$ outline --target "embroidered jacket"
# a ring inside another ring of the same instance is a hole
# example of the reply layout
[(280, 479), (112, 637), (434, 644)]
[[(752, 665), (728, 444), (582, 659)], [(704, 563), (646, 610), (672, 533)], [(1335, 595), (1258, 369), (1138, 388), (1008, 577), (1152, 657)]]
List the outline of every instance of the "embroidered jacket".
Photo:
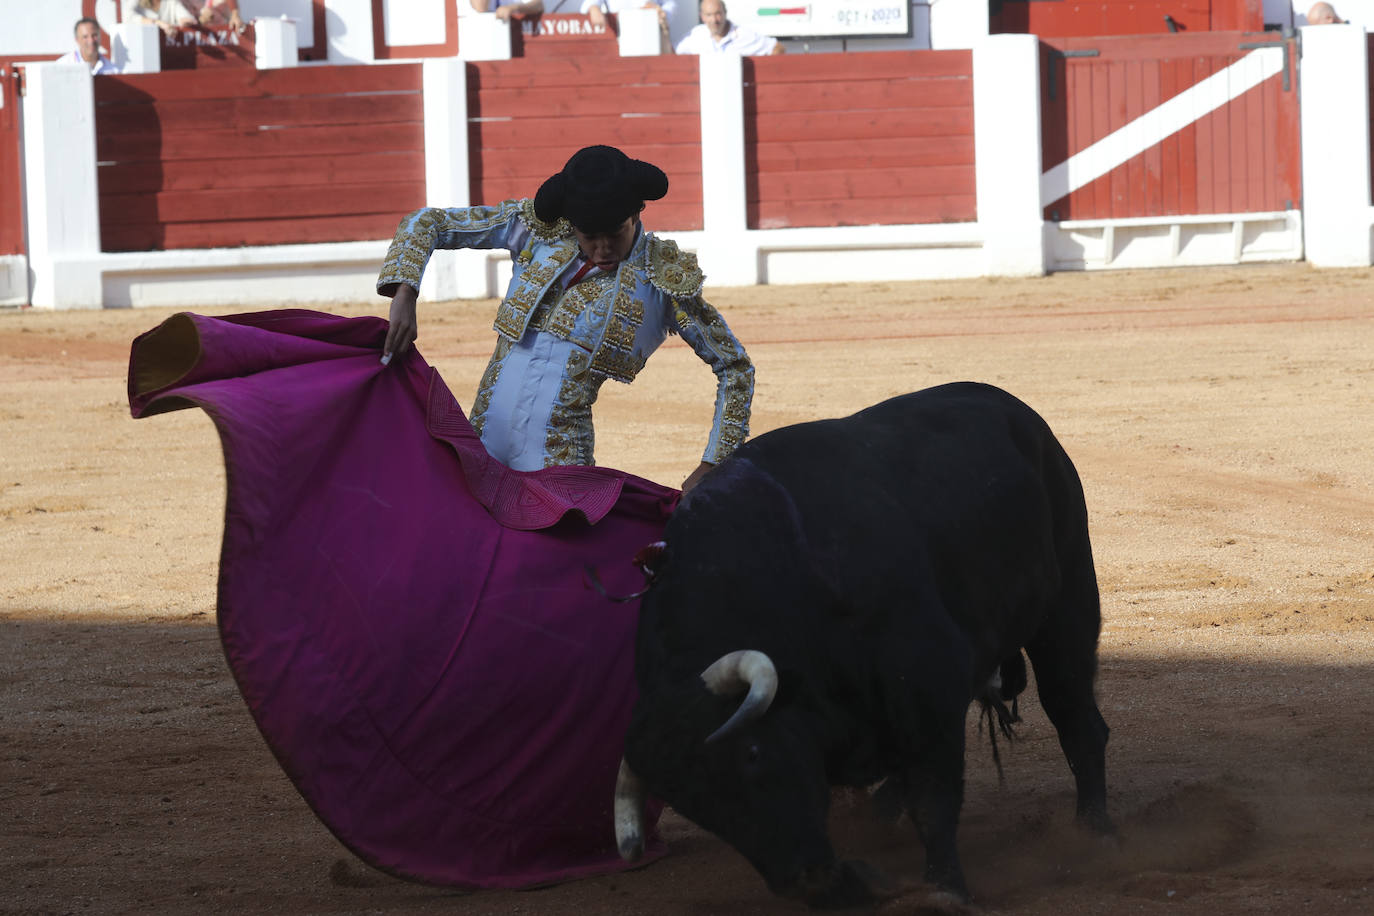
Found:
[(564, 464), (594, 464), (591, 408), (605, 379), (630, 383), (669, 333), (678, 333), (718, 377), (713, 427), (702, 460), (718, 464), (747, 437), (754, 372), (749, 358), (718, 312), (701, 298), (703, 276), (693, 255), (641, 229), (627, 258), (612, 272), (599, 272), (569, 286), (570, 267), (581, 255), (571, 225), (563, 218), (550, 225), (536, 218), (532, 199), (504, 201), (499, 206), (418, 210), (402, 219), (378, 279), (378, 291), (385, 292), (402, 282), (418, 289), (425, 268), (435, 249), (504, 248), (512, 252), (514, 274), (496, 317), (497, 345), (480, 384), (470, 418), (491, 454), (519, 471)]

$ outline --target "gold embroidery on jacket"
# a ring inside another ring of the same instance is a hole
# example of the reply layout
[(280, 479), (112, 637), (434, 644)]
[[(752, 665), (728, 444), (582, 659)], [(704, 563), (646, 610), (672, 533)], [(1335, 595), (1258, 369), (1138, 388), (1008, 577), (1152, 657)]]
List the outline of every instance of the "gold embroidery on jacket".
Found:
[(674, 298), (693, 297), (699, 295), (705, 279), (694, 254), (681, 251), (674, 241), (655, 238), (650, 238), (646, 250), (646, 272), (651, 283), (657, 288)]
[(638, 331), (643, 322), (645, 306), (643, 300), (632, 296), (632, 285), (626, 284), (621, 286), (615, 298), (601, 345), (593, 355), (592, 368), (617, 381), (628, 383), (632, 381), (645, 364), (645, 360), (635, 356), (634, 346)]
[(506, 223), (514, 216), (522, 212), (523, 200), (507, 200), (494, 207), (484, 206), (451, 209), (433, 208), (420, 208), (402, 218), (384, 260), (377, 284), (378, 288), (397, 283), (404, 283), (418, 288), (425, 268), (438, 245), (439, 237), (446, 232), (469, 232), (487, 230)]
[(543, 241), (550, 241), (571, 236), (574, 229), (565, 217), (560, 217), (553, 223), (544, 222), (537, 216), (533, 197), (520, 201), (520, 218), (535, 237)]
[[(601, 273), (588, 278), (561, 292), (556, 285), (544, 298), (530, 322), (530, 326), (545, 330), (564, 340), (573, 340), (578, 319), (591, 309), (610, 291), (615, 281), (615, 273)], [(590, 342), (578, 341), (585, 344)]]
[(718, 436), (714, 452), (706, 455), (705, 460), (717, 462), (728, 456), (747, 438), (753, 387), (754, 370), (751, 361), (716, 309), (699, 298), (674, 300), (674, 314), (682, 336), (702, 358), (711, 363), (721, 381), (717, 404), (717, 418)]
[(513, 342), (518, 341), (528, 324), (529, 315), (539, 303), (541, 297), (557, 277), (572, 259), (576, 250), (576, 242), (568, 239), (557, 244), (545, 258), (524, 268), (520, 273), (499, 309), (493, 328), (502, 336)]
[(591, 410), (605, 377), (597, 372), (588, 370), (585, 351), (574, 350), (567, 363), (559, 394), (550, 416), (545, 438), (544, 467), (562, 465), (594, 465), (594, 430)]
[(495, 387), (499, 379), (503, 363), (511, 348), (511, 344), (503, 338), (499, 337), (485, 372), (480, 380), (477, 393), (471, 413), (470, 421), (476, 433), (481, 436), (485, 427), (486, 417)]

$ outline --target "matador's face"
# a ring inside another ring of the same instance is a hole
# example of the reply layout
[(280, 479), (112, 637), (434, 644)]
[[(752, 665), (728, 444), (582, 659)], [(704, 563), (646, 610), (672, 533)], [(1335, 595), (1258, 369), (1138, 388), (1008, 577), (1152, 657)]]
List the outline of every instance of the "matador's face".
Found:
[(589, 234), (574, 227), (574, 233), (584, 256), (602, 270), (608, 270), (627, 257), (633, 245), (638, 230), (638, 219), (632, 216), (628, 218), (615, 229), (609, 232)]

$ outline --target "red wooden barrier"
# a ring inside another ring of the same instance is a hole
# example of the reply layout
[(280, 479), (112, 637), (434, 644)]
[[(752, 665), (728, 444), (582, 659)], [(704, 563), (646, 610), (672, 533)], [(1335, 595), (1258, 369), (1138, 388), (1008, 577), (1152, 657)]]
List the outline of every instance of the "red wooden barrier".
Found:
[(693, 230), (702, 228), (699, 69), (696, 57), (600, 57), (527, 59), (467, 64), (471, 185), (471, 197), (474, 204), (494, 204), (505, 199), (532, 196), (546, 178), (561, 167), (573, 152), (586, 145), (609, 144), (662, 167), (671, 179), (667, 197), (647, 205), (645, 223), (654, 230)]
[(1046, 171), (1253, 52), (1258, 44), (1286, 49), (1284, 70), (1116, 166), (1102, 176), (1046, 206), (1046, 219), (1056, 220), (1279, 211), (1299, 206), (1301, 194), (1299, 125), (1295, 43), (1271, 33), (1252, 35), (1232, 32), (1123, 38), (1055, 39), (1042, 43), (1042, 153)]
[(424, 203), (423, 135), (420, 68), (418, 64), (264, 70), (223, 68), (201, 78), (184, 72), (102, 77), (95, 81), (98, 175), (103, 251), (125, 251), (381, 239), (392, 236), (398, 215)]
[(747, 221), (750, 228), (764, 228), (971, 221), (976, 219), (971, 54), (965, 50), (783, 56), (744, 59)]
[(24, 254), (24, 199), (22, 179), (22, 157), (18, 94), (19, 82), (14, 60), (0, 58), (0, 255)]

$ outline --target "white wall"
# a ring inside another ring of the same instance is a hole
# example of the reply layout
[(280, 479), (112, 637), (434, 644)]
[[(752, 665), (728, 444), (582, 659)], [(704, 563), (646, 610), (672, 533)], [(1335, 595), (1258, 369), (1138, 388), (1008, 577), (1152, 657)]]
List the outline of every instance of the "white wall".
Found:
[[(446, 21), (445, 12), (446, 0), (384, 0), (383, 5), (384, 14), (385, 44), (395, 47), (438, 44), (446, 41)], [(458, 5), (471, 7), (469, 0), (457, 0)]]
[(278, 18), (283, 16), (296, 22), (297, 48), (311, 48), (315, 43), (313, 10), (311, 0), (239, 0), (240, 15), (247, 22), (255, 18)]
[[(1316, 266), (1347, 267), (1371, 265), (1371, 215), (1370, 140), (1368, 96), (1368, 70), (1365, 31), (1354, 25), (1322, 25), (1302, 28), (1303, 65), (1299, 82), (1301, 118), (1303, 205), (1307, 217), (1306, 256)], [(1349, 92), (1350, 85), (1360, 85), (1361, 91)]]
[[(26, 55), (51, 53), (55, 56), (75, 48), (73, 33), (75, 22), (82, 17), (82, 0), (44, 0), (38, 3), (31, 0), (0, 0), (0, 54)], [(113, 25), (112, 14), (108, 25)]]
[(372, 62), (374, 58), (371, 0), (325, 0), (326, 14), (326, 30), (328, 37), (328, 62), (338, 64), (351, 64)]

